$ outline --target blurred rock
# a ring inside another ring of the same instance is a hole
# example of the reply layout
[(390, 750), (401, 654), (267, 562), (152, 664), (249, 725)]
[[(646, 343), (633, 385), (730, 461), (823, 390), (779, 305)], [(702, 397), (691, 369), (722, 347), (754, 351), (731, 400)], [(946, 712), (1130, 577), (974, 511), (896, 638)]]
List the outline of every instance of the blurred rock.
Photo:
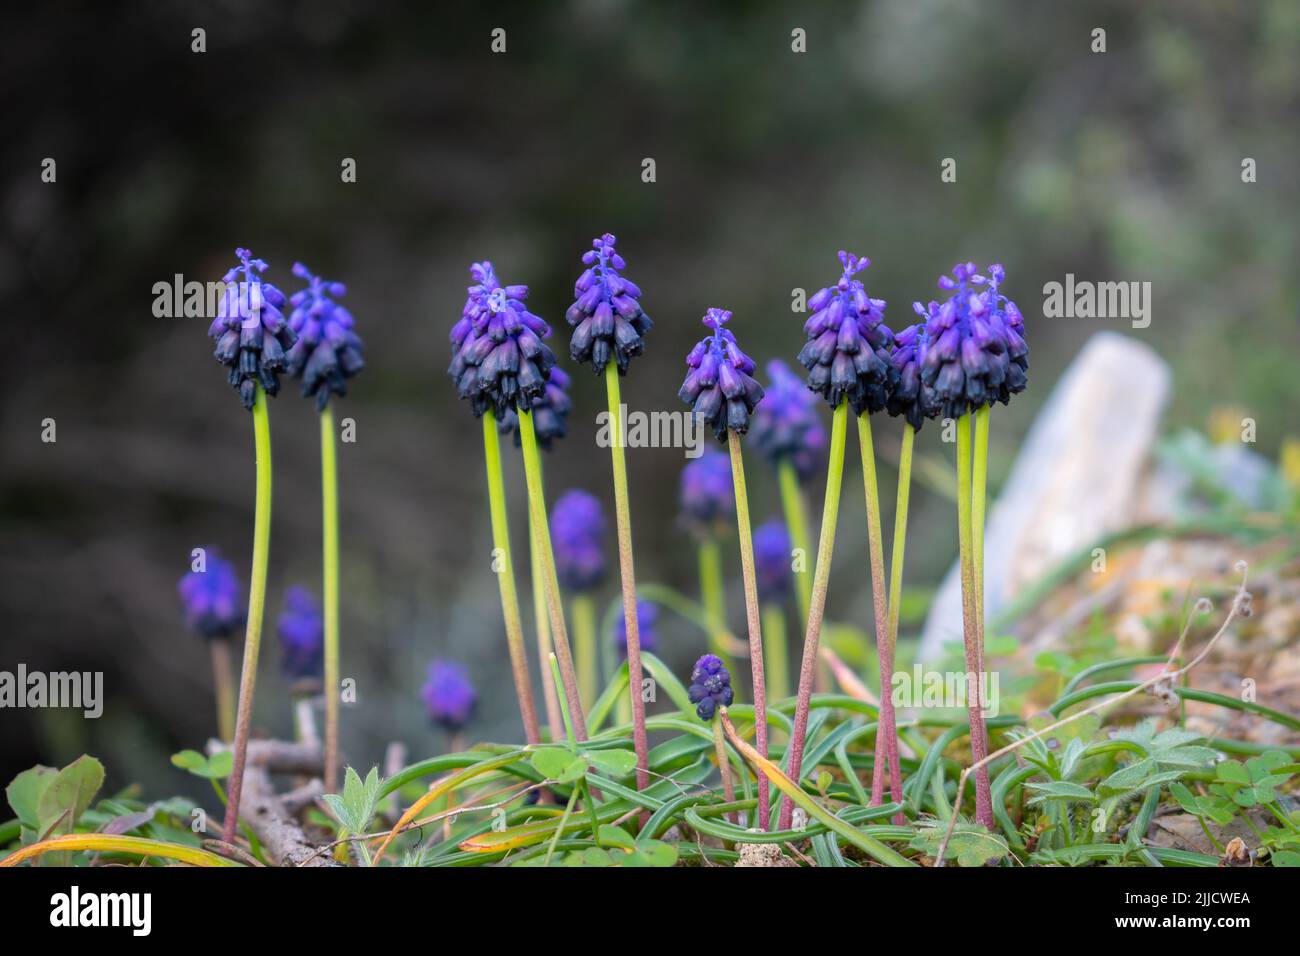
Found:
[[(1168, 366), (1149, 346), (1114, 332), (1102, 332), (1092, 337), (1067, 369), (1029, 431), (1000, 497), (988, 512), (985, 537), (985, 610), (990, 619), (1013, 597), (1061, 561), (1106, 534), (1129, 526), (1138, 518), (1142, 484), (1171, 382)], [(962, 640), (959, 566), (953, 564), (937, 592), (923, 630), (919, 658), (935, 660), (944, 643)]]

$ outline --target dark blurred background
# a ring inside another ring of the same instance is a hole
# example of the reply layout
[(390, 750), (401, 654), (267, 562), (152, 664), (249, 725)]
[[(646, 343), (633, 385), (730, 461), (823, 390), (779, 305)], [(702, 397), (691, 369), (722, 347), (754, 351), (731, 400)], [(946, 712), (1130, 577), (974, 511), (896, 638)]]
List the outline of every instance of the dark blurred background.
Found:
[[(104, 670), (106, 710), (97, 722), (60, 710), (0, 712), (0, 779), (36, 762), (59, 765), (86, 750), (105, 760), (111, 785), (137, 780), (168, 793), (188, 785), (165, 756), (204, 741), (213, 726), (207, 649), (182, 625), (175, 586), (194, 546), (217, 544), (247, 577), (253, 502), (252, 424), (212, 358), (205, 320), (153, 317), (154, 282), (219, 279), (243, 244), (272, 264), (267, 279), (293, 290), (292, 262), (346, 282), (369, 365), (337, 412), (357, 419), (357, 443), (339, 446), (343, 540), (343, 675), (357, 678), (361, 702), (344, 710), (344, 751), (359, 766), (380, 762), (386, 741), (404, 738), (416, 757), (447, 746), (425, 721), (417, 693), (430, 657), (464, 660), (483, 695), (472, 738), (519, 738), (493, 578), (479, 429), (443, 374), (471, 260), (491, 258), (506, 281), (530, 284), (532, 308), (556, 326), (557, 353), (568, 352), (563, 313), (592, 235), (614, 231), (656, 326), (623, 391), (633, 409), (675, 409), (683, 358), (709, 305), (733, 309), (733, 328), (759, 364), (798, 353), (803, 317), (790, 312), (791, 289), (832, 283), (841, 247), (872, 257), (865, 281), (897, 329), (955, 260), (1001, 261), (1029, 324), (1031, 389), (995, 418), (991, 478), (996, 486), (1033, 414), (1084, 339), (1105, 327), (1153, 344), (1175, 371), (1169, 424), (1197, 423), (1222, 402), (1293, 425), (1300, 391), (1296, 297), (1300, 7), (1294, 0), (1078, 3), (897, 0), (819, 5), (575, 2), (541, 4), (155, 3), (49, 3), (3, 14), (0, 303), (5, 318), (0, 453), (0, 669)], [(256, 725), (287, 734), (291, 721), (272, 630), (289, 583), (319, 588), (319, 451), (315, 412), (290, 384), (272, 406), (275, 497), (266, 646)], [(680, 450), (629, 451), (638, 576), (695, 593), (692, 543), (675, 519)], [(1042, 285), (1072, 272), (1087, 279), (1151, 281), (1155, 291), (1152, 327), (1132, 332), (1125, 322), (1042, 318)], [(549, 492), (582, 485), (611, 503), (608, 455), (593, 442), (602, 384), (577, 369), (570, 437), (546, 461)], [(869, 622), (861, 494), (851, 453), (830, 607), (838, 619)], [(914, 493), (909, 583), (932, 586), (956, 554), (950, 503), (922, 488)], [(680, 674), (703, 648), (697, 631), (664, 615), (661, 653)], [(772, 476), (753, 458), (749, 476), (756, 522), (778, 511)], [(508, 453), (516, 547), (524, 554), (522, 475)], [(733, 630), (743, 628), (734, 544), (728, 549)], [(1260, 429), (1260, 451), (1275, 453), (1281, 427)], [(1241, 159), (1258, 161), (1258, 184), (1241, 183)], [(506, 28), (507, 53), (489, 52), (492, 28)], [(41, 183), (42, 158), (57, 159), (57, 183)], [(943, 158), (957, 159), (957, 182), (939, 182)], [(343, 158), (356, 158), (357, 183), (339, 181)], [(807, 54), (791, 53), (793, 28), (807, 30)], [(207, 53), (191, 53), (192, 28), (206, 29)], [(41, 442), (42, 419), (57, 420), (57, 444)], [(1107, 53), (1091, 53), (1093, 28), (1107, 30)], [(897, 427), (887, 423), (877, 446), (896, 448)], [(655, 159), (657, 182), (641, 182), (643, 158)]]

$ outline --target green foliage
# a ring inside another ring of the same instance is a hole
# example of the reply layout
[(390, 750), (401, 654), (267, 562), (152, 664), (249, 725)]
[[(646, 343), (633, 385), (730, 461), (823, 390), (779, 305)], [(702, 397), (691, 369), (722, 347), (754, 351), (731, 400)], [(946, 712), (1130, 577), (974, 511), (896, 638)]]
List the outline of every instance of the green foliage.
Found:
[(93, 757), (83, 755), (64, 768), (57, 770), (39, 765), (17, 775), (6, 788), (6, 796), (20, 823), (22, 844), (27, 844), (58, 834), (71, 833), (103, 784), (104, 772), (102, 764)]
[(351, 834), (365, 834), (378, 804), (381, 783), (377, 768), (372, 767), (364, 782), (352, 767), (347, 767), (345, 773), (343, 794), (326, 794), (322, 798), (343, 828)]
[[(986, 830), (976, 823), (961, 820), (956, 823), (945, 852), (945, 859), (954, 859), (961, 867), (979, 867), (1008, 856), (1010, 851), (1006, 841), (1001, 837)], [(947, 821), (930, 820), (923, 823), (908, 846), (936, 858), (947, 828)]]
[(220, 751), (209, 758), (197, 751), (188, 749), (172, 755), (171, 761), (173, 765), (199, 777), (214, 780), (225, 779), (230, 775), (233, 763), (233, 753), (227, 750)]

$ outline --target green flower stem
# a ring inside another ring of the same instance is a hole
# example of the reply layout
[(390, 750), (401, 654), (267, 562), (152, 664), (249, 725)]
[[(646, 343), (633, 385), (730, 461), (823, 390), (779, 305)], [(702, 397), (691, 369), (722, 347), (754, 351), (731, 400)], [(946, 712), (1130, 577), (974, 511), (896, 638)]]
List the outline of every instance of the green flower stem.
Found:
[[(767, 758), (768, 730), (766, 715), (766, 683), (761, 615), (758, 595), (744, 467), (739, 433), (729, 428), (727, 436), (735, 497), (748, 630), (757, 752), (763, 757)], [(769, 806), (770, 781), (764, 776), (758, 780), (758, 818), (760, 830), (770, 829)]]
[(530, 525), (536, 540), (536, 549), (541, 568), (554, 648), (561, 674), (566, 698), (577, 739), (586, 740), (586, 727), (563, 610), (559, 585), (554, 560), (542, 485), (540, 456), (531, 412), (520, 409), (518, 413), (520, 434), (531, 520)]
[[(552, 652), (552, 646), (542, 564), (537, 543), (537, 537), (534, 519), (530, 507), (529, 512), (529, 528), (530, 574), (532, 590), (535, 629), (540, 662), (546, 662)], [(541, 682), (551, 740), (558, 743), (564, 730), (556, 685), (543, 677)]]
[(768, 685), (772, 698), (779, 700), (789, 696), (788, 649), (785, 612), (779, 604), (766, 604), (763, 609), (763, 629), (767, 667)]
[[(809, 614), (802, 653), (800, 675), (794, 714), (794, 720), (788, 752), (789, 777), (798, 784), (800, 775), (827, 590), (838, 514), (846, 440), (848, 408), (846, 403), (842, 403), (834, 410), (826, 486)], [(782, 797), (777, 829), (789, 829), (794, 806), (789, 799)]]
[(218, 735), (222, 742), (230, 742), (234, 735), (235, 713), (235, 693), (231, 657), (231, 647), (229, 639), (225, 637), (216, 637), (209, 641), (212, 662), (214, 682), (214, 694), (216, 703)]
[[(807, 566), (811, 552), (808, 530), (807, 507), (794, 466), (788, 458), (782, 458), (778, 465), (778, 482), (782, 503), (783, 514), (793, 547), (799, 550), (801, 561), (801, 568), (795, 575), (800, 621), (806, 624), (810, 610), (813, 581), (811, 570)], [(826, 661), (819, 658), (815, 678), (815, 687), (819, 692), (831, 689), (833, 683), (829, 666)]]
[(620, 573), (627, 640), (627, 660), (629, 671), (629, 699), (631, 704), (634, 748), (637, 760), (636, 775), (637, 790), (643, 790), (649, 785), (648, 764), (648, 748), (645, 725), (645, 708), (639, 627), (636, 604), (636, 592), (625, 455), (622, 441), (621, 402), (619, 377), (616, 363), (610, 362), (605, 367), (610, 433), (615, 438), (610, 443), (613, 476)]
[[(900, 613), (902, 582), (910, 492), (911, 475), (915, 430), (904, 421), (898, 468), (898, 481), (894, 531), (892, 547), (887, 615), (888, 624), (887, 643), (892, 660), (896, 652)], [(875, 762), (873, 768), (873, 795), (876, 790), (877, 775), (881, 773), (886, 756), (884, 735), (877, 734), (875, 742)]]
[[(886, 597), (883, 536), (872, 428), (870, 416), (864, 413), (858, 416), (858, 430), (863, 469), (864, 490), (868, 528), (869, 560), (873, 600), (873, 612), (880, 677), (880, 725), (876, 736), (884, 739), (883, 753), (889, 765), (891, 798), (895, 803), (903, 802), (895, 713), (891, 692), (894, 666), (894, 649), (889, 637), (889, 609)], [(871, 806), (883, 804), (884, 768), (878, 760), (874, 765)]]
[(334, 420), (332, 406), (328, 405), (320, 414), (323, 552), (324, 696), (325, 723), (324, 786), (326, 792), (333, 793), (339, 790), (340, 654), (339, 615), (339, 544), (337, 476)]
[(254, 532), (246, 632), (239, 699), (233, 745), (233, 758), (222, 840), (233, 845), (236, 832), (254, 698), (265, 604), (272, 500), (272, 459), (267, 397), (263, 389), (258, 385), (252, 412), (255, 442), (256, 483)]
[(598, 692), (598, 653), (595, 609), (591, 598), (586, 595), (575, 595), (571, 601), (571, 608), (574, 624), (578, 679), (580, 696), (585, 708), (590, 708), (595, 702)]
[[(716, 539), (711, 536), (700, 539), (698, 545), (698, 568), (700, 585), (701, 603), (705, 610), (711, 631), (716, 634), (726, 628), (727, 610), (720, 548)], [(731, 670), (732, 665), (732, 657), (725, 647), (714, 646), (713, 650)]]
[(509, 536), (499, 438), (495, 421), (491, 415), (485, 414), (482, 419), (493, 543), (503, 562), (497, 574), (511, 668), (527, 744), (539, 742), (539, 731), (523, 636)]
[[(970, 413), (965, 413), (957, 423), (958, 517), (965, 655), (967, 670), (975, 676), (975, 692), (968, 704), (971, 733), (972, 762), (977, 764), (988, 755), (988, 742), (980, 696), (982, 651), (979, 646), (979, 629), (975, 596), (973, 549), (972, 504), (972, 423)], [(976, 772), (976, 821), (991, 830), (995, 827), (987, 765), (981, 765)]]
[[(734, 785), (732, 780), (730, 764), (727, 753), (721, 723), (716, 713), (711, 723), (716, 757), (722, 782), (725, 799), (727, 803), (735, 803)], [(723, 816), (729, 822), (735, 823), (733, 815), (728, 813)]]
[(984, 541), (987, 487), (987, 464), (990, 406), (985, 405), (975, 411), (973, 425), (974, 435), (972, 486), (972, 550), (974, 594), (975, 599), (980, 671), (984, 668), (985, 619), (984, 608)]

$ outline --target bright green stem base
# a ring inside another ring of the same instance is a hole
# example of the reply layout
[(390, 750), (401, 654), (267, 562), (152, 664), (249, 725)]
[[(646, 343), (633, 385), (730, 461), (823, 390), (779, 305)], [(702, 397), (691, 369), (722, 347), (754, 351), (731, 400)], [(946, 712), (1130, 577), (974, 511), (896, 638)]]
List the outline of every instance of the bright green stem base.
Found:
[[(711, 633), (718, 634), (726, 629), (727, 609), (720, 546), (714, 537), (700, 539), (697, 549), (701, 602), (711, 626)], [(716, 642), (711, 650), (723, 660), (730, 671), (733, 666), (732, 657), (727, 648)]]
[(789, 682), (788, 648), (785, 611), (779, 604), (768, 604), (763, 609), (763, 631), (765, 646), (765, 659), (767, 667), (767, 688), (772, 699), (781, 700), (790, 695)]
[(575, 635), (575, 650), (580, 694), (584, 707), (589, 709), (595, 702), (598, 694), (598, 651), (596, 631), (596, 612), (591, 598), (586, 595), (577, 595), (570, 601)]
[(625, 455), (621, 437), (623, 433), (621, 417), (622, 411), (619, 376), (616, 363), (610, 362), (605, 368), (610, 434), (616, 437), (610, 444), (613, 477), (621, 585), (627, 641), (627, 659), (629, 671), (629, 698), (631, 709), (634, 749), (637, 761), (636, 776), (637, 790), (643, 790), (649, 785), (648, 748), (645, 725), (645, 706), (639, 628), (636, 604), (636, 591)]
[[(802, 653), (800, 675), (789, 752), (789, 777), (797, 783), (800, 777), (810, 705), (817, 663), (822, 620), (824, 613), (840, 499), (847, 430), (848, 405), (843, 402), (834, 410), (825, 495), (810, 605)], [(778, 829), (789, 829), (793, 808), (791, 801), (783, 796), (780, 806)]]
[(327, 405), (320, 415), (322, 486), (324, 665), (325, 753), (324, 786), (326, 792), (333, 793), (339, 791), (340, 741), (340, 628), (339, 605), (339, 537), (337, 475), (334, 419), (332, 406)]
[[(973, 675), (975, 692), (968, 702), (973, 763), (982, 761), (988, 752), (988, 740), (981, 704), (982, 666), (981, 627), (978, 608), (983, 604), (976, 596), (973, 515), (972, 416), (968, 412), (957, 421), (958, 509), (963, 617), (964, 623), (963, 631), (967, 671)], [(976, 772), (976, 821), (991, 830), (995, 826), (987, 766), (981, 766)]]
[(585, 718), (580, 698), (555, 565), (543, 492), (540, 455), (531, 411), (519, 410), (519, 426), (531, 520), (530, 524), (535, 538), (537, 555), (540, 562), (551, 629), (551, 635), (563, 683), (564, 693), (577, 739), (585, 740), (587, 736)]
[(255, 441), (256, 483), (254, 531), (246, 631), (237, 718), (233, 746), (233, 758), (222, 840), (234, 844), (254, 699), (265, 604), (272, 500), (272, 460), (267, 397), (263, 389), (258, 386), (252, 411)]
[(491, 415), (483, 415), (482, 420), (490, 512), (494, 549), (503, 564), (496, 568), (511, 667), (526, 740), (530, 745), (539, 742), (539, 731), (524, 642), (514, 575), (514, 564), (510, 546), (499, 438), (495, 421)]

